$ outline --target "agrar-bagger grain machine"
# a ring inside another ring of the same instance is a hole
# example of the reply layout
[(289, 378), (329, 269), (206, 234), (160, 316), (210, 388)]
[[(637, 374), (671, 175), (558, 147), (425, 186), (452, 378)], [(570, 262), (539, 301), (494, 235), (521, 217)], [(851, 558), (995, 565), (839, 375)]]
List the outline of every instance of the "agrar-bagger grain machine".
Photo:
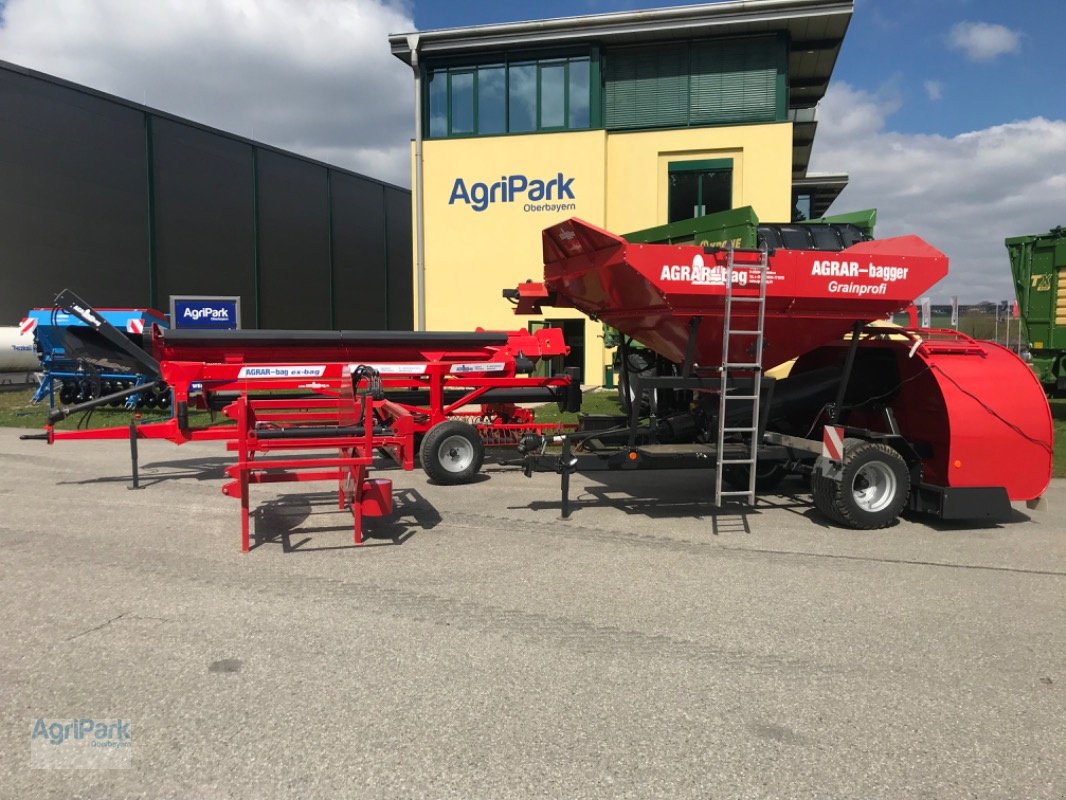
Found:
[[(632, 402), (628, 420), (587, 420), (585, 431), (548, 438), (526, 437), (526, 471), (553, 470), (562, 474), (563, 516), (570, 514), (568, 487), (572, 473), (596, 470), (713, 468), (706, 490), (718, 506), (732, 497), (755, 503), (756, 492), (792, 472), (810, 477), (814, 504), (825, 516), (852, 528), (878, 528), (890, 524), (906, 509), (952, 518), (999, 518), (1010, 514), (1010, 501), (1037, 501), (1051, 480), (1052, 419), (1040, 385), (1023, 362), (1004, 348), (950, 331), (870, 327), (868, 323), (903, 309), (948, 273), (946, 256), (916, 236), (855, 242), (825, 227), (809, 249), (751, 249), (632, 243), (576, 218), (543, 231), (544, 282), (528, 282), (505, 292), (520, 314), (539, 314), (544, 306), (573, 307), (605, 323), (658, 354), (668, 367), (656, 375), (624, 376), (637, 397), (653, 394), (649, 416), (641, 417), (642, 402)], [(797, 358), (787, 379), (765, 378), (764, 369)], [(561, 457), (545, 449), (550, 442), (562, 446)]]

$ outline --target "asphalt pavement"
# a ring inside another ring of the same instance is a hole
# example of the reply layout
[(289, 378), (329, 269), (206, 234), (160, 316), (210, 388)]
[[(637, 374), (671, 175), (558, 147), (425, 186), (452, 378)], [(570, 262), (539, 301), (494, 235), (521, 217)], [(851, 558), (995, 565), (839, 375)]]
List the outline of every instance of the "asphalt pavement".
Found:
[[(142, 489), (131, 490), (126, 442), (22, 442), (14, 429), (0, 431), (0, 798), (288, 798), (1063, 798), (1066, 788), (1066, 482), (1053, 482), (1046, 511), (1019, 509), (1008, 523), (978, 527), (909, 518), (882, 532), (855, 532), (830, 526), (811, 507), (802, 482), (791, 482), (749, 511), (715, 512), (709, 471), (576, 476), (572, 518), (560, 520), (558, 478), (489, 465), (479, 482), (461, 488), (430, 485), (421, 471), (379, 470), (394, 481), (396, 506), (392, 519), (370, 521), (368, 544), (353, 548), (350, 521), (327, 483), (252, 487), (256, 548), (239, 553), (239, 503), (221, 494), (224, 445), (141, 442)], [(62, 748), (33, 735), (37, 722), (121, 720), (130, 726), (121, 754), (89, 752), (92, 769), (55, 768)]]

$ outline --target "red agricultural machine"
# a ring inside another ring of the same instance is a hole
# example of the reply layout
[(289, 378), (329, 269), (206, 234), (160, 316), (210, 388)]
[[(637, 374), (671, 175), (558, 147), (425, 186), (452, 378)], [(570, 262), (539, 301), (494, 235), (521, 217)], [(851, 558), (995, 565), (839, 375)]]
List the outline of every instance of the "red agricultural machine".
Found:
[[(117, 330), (75, 294), (66, 290), (57, 297), (56, 306), (78, 317), (96, 335), (91, 348), (75, 354), (99, 367), (132, 367), (155, 380), (79, 404), (52, 410), (44, 434), (24, 438), (43, 438), (48, 441), (86, 439), (130, 439), (136, 486), (138, 439), (163, 439), (178, 444), (198, 440), (222, 440), (239, 458), (226, 472), (235, 480), (222, 490), (242, 500), (242, 549), (248, 550), (249, 483), (338, 479), (340, 504), (353, 510), (356, 543), (361, 542), (361, 517), (391, 510), (390, 483), (368, 478), (374, 452), (389, 454), (403, 469), (413, 469), (416, 451), (427, 476), (441, 484), (468, 483), (481, 469), (486, 447), (515, 447), (525, 435), (562, 431), (560, 424), (538, 425), (528, 404), (556, 402), (562, 410), (579, 411), (581, 395), (576, 369), (553, 377), (531, 377), (537, 361), (567, 355), (568, 349), (558, 328), (530, 332), (248, 331), (152, 329), (143, 348)], [(119, 400), (134, 391), (161, 390), (170, 391), (172, 415), (167, 420), (119, 427), (55, 430), (55, 421)], [(236, 424), (194, 425), (190, 409), (217, 410)]]
[[(1000, 518), (1010, 514), (1010, 501), (1037, 501), (1051, 480), (1052, 422), (1044, 393), (1026, 364), (1004, 348), (950, 331), (873, 327), (868, 324), (902, 309), (947, 274), (948, 258), (916, 236), (855, 242), (824, 225), (804, 248), (739, 249), (688, 245), (636, 244), (575, 218), (543, 231), (544, 279), (504, 292), (520, 314), (539, 314), (544, 306), (573, 307), (622, 333), (622, 384), (631, 389), (628, 419), (587, 419), (583, 430), (558, 436), (528, 436), (524, 443), (526, 473), (551, 469), (561, 474), (563, 516), (570, 514), (569, 480), (572, 473), (599, 470), (714, 468), (714, 503), (738, 497), (754, 503), (756, 494), (792, 472), (810, 477), (814, 504), (826, 516), (845, 526), (862, 529), (883, 528), (908, 509), (948, 519)], [(627, 374), (627, 343), (636, 342), (658, 355), (656, 374)], [(796, 359), (786, 379), (768, 379), (763, 369)], [(547, 444), (561, 445), (561, 456), (547, 451)]]
[[(948, 258), (915, 235), (875, 241), (825, 222), (796, 247), (794, 231), (759, 249), (632, 243), (575, 218), (543, 231), (544, 279), (503, 292), (521, 314), (539, 314), (545, 306), (573, 307), (621, 332), (622, 384), (628, 388), (626, 417), (585, 417), (577, 431), (537, 425), (522, 404), (552, 401), (571, 411), (581, 406), (576, 375), (526, 378), (536, 360), (566, 353), (559, 331), (446, 333), (155, 330), (142, 350), (67, 291), (56, 300), (109, 342), (102, 366), (129, 361), (172, 391), (171, 419), (123, 428), (55, 431), (50, 423), (41, 439), (130, 438), (134, 459), (139, 438), (226, 440), (238, 457), (224, 491), (242, 500), (242, 547), (247, 550), (250, 483), (337, 479), (339, 505), (353, 510), (356, 542), (361, 541), (361, 516), (390, 512), (391, 484), (368, 477), (374, 453), (384, 452), (411, 470), (417, 448), (426, 474), (441, 483), (465, 483), (479, 470), (486, 445), (517, 445), (527, 476), (538, 470), (562, 474), (562, 516), (570, 516), (569, 480), (576, 471), (711, 468), (715, 505), (736, 497), (754, 505), (757, 493), (793, 473), (809, 478), (815, 507), (838, 524), (859, 529), (883, 528), (908, 509), (946, 519), (991, 519), (1009, 516), (1012, 501), (1038, 502), (1051, 479), (1052, 419), (1042, 388), (1024, 362), (1000, 346), (951, 331), (878, 327), (870, 324), (904, 308), (947, 274)], [(197, 427), (189, 422), (192, 407), (221, 409), (236, 425)], [(631, 372), (627, 348), (639, 344), (655, 355), (654, 371)], [(53, 411), (49, 421), (122, 398), (121, 392)], [(768, 378), (764, 369), (795, 359), (786, 378)]]

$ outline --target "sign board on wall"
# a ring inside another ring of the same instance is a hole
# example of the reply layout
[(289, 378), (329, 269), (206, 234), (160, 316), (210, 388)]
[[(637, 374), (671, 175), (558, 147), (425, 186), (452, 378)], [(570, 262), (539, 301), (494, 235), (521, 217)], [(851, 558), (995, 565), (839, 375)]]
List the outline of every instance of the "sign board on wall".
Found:
[(219, 330), (223, 329), (232, 330), (240, 328), (240, 296), (179, 296), (171, 295), (170, 300), (170, 309), (171, 327), (178, 328), (212, 329)]

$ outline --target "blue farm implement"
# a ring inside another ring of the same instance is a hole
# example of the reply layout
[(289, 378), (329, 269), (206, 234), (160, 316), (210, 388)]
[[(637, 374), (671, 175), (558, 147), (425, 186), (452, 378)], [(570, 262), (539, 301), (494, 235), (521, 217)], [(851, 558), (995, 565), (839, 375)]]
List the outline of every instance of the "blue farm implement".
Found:
[[(36, 404), (48, 397), (50, 407), (55, 408), (57, 396), (61, 405), (73, 405), (142, 386), (146, 387), (109, 402), (113, 407), (123, 403), (130, 408), (168, 408), (170, 403), (170, 391), (164, 386), (147, 387), (157, 379), (146, 371), (143, 362), (124, 349), (103, 345), (92, 325), (61, 305), (70, 300), (62, 295), (56, 299), (56, 307), (31, 309), (22, 326), (30, 329), (43, 371), (41, 382), (31, 401)], [(161, 312), (151, 309), (105, 308), (91, 311), (128, 340), (130, 346), (144, 352), (143, 342), (150, 341), (152, 325), (165, 330), (168, 326), (167, 319)]]

